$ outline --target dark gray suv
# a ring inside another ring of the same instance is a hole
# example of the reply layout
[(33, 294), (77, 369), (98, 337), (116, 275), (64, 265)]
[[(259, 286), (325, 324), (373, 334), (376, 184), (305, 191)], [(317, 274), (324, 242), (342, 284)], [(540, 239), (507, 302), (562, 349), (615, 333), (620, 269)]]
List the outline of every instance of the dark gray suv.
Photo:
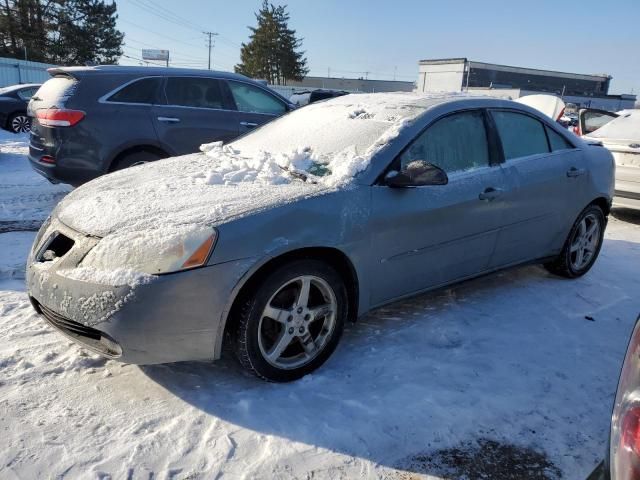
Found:
[(146, 67), (99, 66), (95, 67), (69, 67), (48, 69), (51, 77), (30, 100), (28, 113), (33, 117), (29, 156), (32, 167), (51, 181), (79, 185), (103, 174), (137, 164), (197, 151), (201, 144), (216, 141), (226, 142), (294, 108), (286, 99), (261, 84), (241, 75), (231, 73), (186, 69)]

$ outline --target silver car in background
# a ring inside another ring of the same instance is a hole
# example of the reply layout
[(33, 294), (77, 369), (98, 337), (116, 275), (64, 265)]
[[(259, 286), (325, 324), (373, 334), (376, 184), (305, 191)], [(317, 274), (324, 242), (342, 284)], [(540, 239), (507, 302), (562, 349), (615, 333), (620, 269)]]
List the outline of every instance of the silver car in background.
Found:
[(260, 377), (273, 381), (293, 381), (320, 366), (336, 348), (346, 320), (354, 320), (374, 308), (396, 300), (515, 265), (538, 262), (555, 274), (574, 279), (590, 270), (600, 252), (613, 192), (614, 162), (607, 149), (587, 144), (532, 108), (511, 101), (457, 95), (373, 94), (344, 96), (296, 110), (227, 145), (202, 145), (203, 153), (169, 159), (117, 172), (90, 182), (66, 196), (37, 235), (28, 261), (27, 284), (33, 306), (51, 326), (88, 348), (126, 363), (151, 363), (218, 359), (224, 342), (229, 342), (243, 367)]
[[(640, 209), (640, 110), (630, 110), (617, 113), (615, 118), (588, 134), (583, 138), (601, 142), (612, 154), (616, 163), (615, 193), (614, 202), (616, 206), (629, 208)], [(583, 113), (588, 114), (589, 110)]]

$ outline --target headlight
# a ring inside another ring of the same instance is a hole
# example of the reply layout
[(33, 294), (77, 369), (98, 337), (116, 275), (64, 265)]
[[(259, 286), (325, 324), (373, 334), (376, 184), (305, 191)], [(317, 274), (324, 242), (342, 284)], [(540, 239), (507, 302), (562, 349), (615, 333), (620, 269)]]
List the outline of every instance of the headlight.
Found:
[(115, 268), (126, 268), (150, 274), (160, 274), (174, 272), (193, 268), (205, 265), (215, 245), (217, 238), (217, 232), (214, 228), (191, 225), (180, 225), (148, 230), (129, 232), (118, 232), (109, 235), (100, 240), (97, 244), (83, 259), (80, 266), (91, 267), (101, 270), (111, 270)]

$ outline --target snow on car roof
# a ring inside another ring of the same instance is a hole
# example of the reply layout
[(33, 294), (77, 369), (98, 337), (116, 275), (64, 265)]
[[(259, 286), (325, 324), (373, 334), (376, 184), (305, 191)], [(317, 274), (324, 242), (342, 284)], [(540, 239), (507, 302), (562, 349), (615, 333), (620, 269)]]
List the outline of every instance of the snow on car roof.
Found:
[(588, 135), (591, 138), (625, 140), (636, 141), (640, 142), (640, 110), (631, 110), (614, 119)]

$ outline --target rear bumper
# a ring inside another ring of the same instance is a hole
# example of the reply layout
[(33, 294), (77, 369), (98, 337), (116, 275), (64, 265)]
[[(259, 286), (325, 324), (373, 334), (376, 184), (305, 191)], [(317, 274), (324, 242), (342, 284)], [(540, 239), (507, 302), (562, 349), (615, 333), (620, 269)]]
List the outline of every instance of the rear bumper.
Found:
[[(61, 159), (52, 154), (47, 153), (43, 150), (30, 146), (28, 158), (31, 166), (37, 173), (43, 176), (52, 183), (65, 183), (74, 186), (78, 186), (101, 175), (106, 172), (100, 172), (95, 169), (79, 168), (74, 168), (66, 166), (68, 163), (67, 159)], [(40, 161), (43, 155), (50, 155), (56, 158), (56, 163), (52, 164), (44, 163)]]
[[(70, 339), (99, 354), (124, 362), (138, 364), (152, 364), (194, 360), (211, 360), (219, 357), (219, 346), (222, 340), (225, 311), (234, 288), (248, 267), (247, 262), (235, 261), (157, 277), (148, 283), (135, 286), (112, 286), (71, 279), (63, 271), (73, 267), (98, 240), (84, 239), (76, 232), (76, 242), (70, 251), (60, 259), (49, 262), (40, 262), (31, 255), (27, 267), (27, 288), (32, 305), (45, 321)], [(40, 240), (43, 244), (55, 230), (70, 236), (73, 232), (53, 220)]]

